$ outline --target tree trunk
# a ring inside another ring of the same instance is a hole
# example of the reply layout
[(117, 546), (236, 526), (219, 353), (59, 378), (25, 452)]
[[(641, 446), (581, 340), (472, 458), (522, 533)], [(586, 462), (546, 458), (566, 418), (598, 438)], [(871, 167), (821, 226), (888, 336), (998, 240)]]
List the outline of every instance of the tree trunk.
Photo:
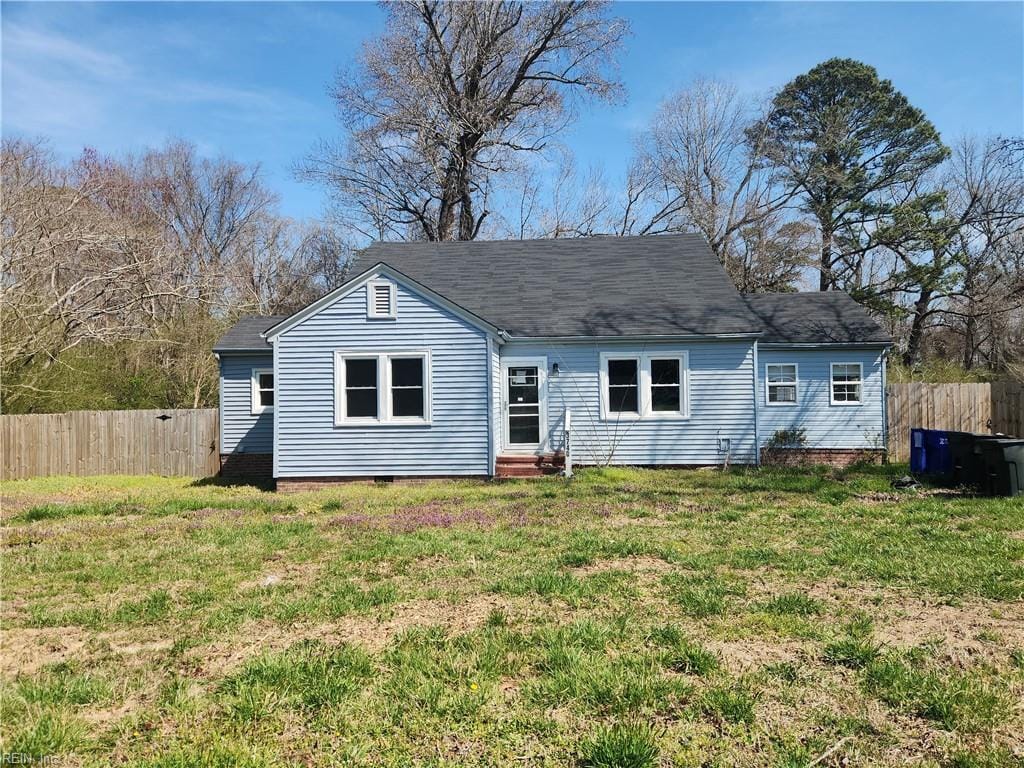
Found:
[(914, 307), (914, 315), (906, 349), (902, 359), (903, 365), (910, 368), (917, 362), (920, 355), (925, 321), (929, 310), (933, 294), (932, 289), (923, 289)]
[(974, 292), (974, 274), (972, 265), (968, 265), (964, 278), (963, 291), (967, 298), (967, 310), (965, 314), (965, 322), (963, 348), (963, 366), (965, 370), (970, 370), (973, 366), (976, 348), (975, 341), (977, 322), (975, 311)]
[(833, 284), (831, 270), (832, 265), (831, 261), (832, 235), (831, 227), (823, 224), (822, 227), (822, 239), (819, 270), (819, 291), (827, 291), (831, 289)]

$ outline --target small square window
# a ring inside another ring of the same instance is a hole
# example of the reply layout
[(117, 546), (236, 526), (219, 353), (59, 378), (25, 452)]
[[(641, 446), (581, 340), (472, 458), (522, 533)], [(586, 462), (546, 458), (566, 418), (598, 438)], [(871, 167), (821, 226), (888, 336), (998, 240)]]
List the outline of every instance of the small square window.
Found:
[(831, 368), (831, 404), (836, 405), (855, 405), (862, 403), (862, 394), (863, 380), (862, 365), (858, 363), (832, 363)]
[(781, 406), (796, 405), (798, 393), (798, 370), (796, 364), (767, 364), (766, 369), (766, 379), (767, 401), (768, 405), (777, 405)]

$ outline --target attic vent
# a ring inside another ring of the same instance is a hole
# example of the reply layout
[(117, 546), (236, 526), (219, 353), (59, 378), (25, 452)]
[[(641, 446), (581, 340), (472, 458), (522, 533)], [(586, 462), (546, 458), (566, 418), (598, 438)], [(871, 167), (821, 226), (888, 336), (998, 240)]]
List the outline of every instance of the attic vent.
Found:
[(396, 318), (395, 287), (394, 283), (383, 281), (371, 281), (367, 287), (367, 315), (371, 318)]

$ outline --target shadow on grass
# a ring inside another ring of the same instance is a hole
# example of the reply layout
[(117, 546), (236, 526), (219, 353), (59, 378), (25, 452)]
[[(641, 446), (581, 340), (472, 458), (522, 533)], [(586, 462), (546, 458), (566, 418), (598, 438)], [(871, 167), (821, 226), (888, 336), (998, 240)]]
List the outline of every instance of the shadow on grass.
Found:
[(218, 475), (213, 475), (195, 480), (189, 484), (189, 487), (199, 488), (208, 487), (215, 487), (236, 488), (249, 487), (268, 492), (275, 491), (275, 481), (271, 478), (237, 478), (225, 477)]

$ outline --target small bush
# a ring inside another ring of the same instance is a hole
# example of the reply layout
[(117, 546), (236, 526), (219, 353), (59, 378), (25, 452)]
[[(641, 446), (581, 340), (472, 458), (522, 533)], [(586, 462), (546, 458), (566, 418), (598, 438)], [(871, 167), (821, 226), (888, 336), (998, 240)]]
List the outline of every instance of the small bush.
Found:
[(601, 727), (581, 745), (578, 762), (581, 768), (654, 768), (657, 764), (659, 753), (656, 734), (650, 725), (641, 722), (616, 724), (608, 727)]
[(807, 441), (805, 428), (792, 428), (790, 429), (780, 429), (775, 431), (769, 439), (766, 445), (767, 449), (792, 448), (800, 448), (805, 446)]

